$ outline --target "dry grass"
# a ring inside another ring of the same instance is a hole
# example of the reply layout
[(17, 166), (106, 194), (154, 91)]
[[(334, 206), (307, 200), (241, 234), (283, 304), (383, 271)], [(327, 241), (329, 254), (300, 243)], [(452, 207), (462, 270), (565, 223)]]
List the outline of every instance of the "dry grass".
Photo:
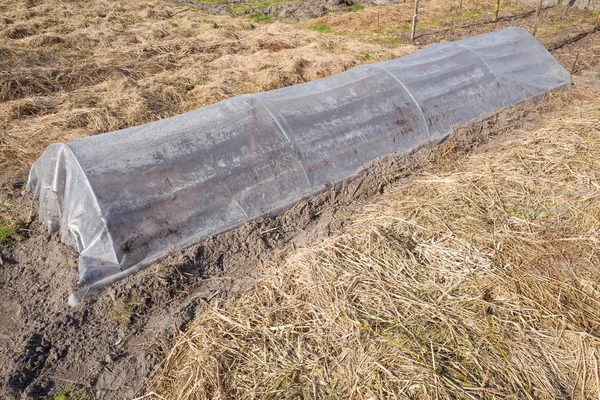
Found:
[[(452, 0), (446, 1), (428, 0), (420, 2), (416, 44), (420, 45), (447, 40), (455, 40), (461, 37), (472, 36), (510, 26), (518, 26), (533, 32), (535, 4), (517, 4), (513, 1), (505, 0), (500, 2), (500, 20), (496, 23), (491, 23), (496, 0)], [(331, 13), (322, 17), (305, 21), (301, 24), (310, 29), (325, 29), (334, 34), (357, 38), (365, 42), (396, 46), (411, 44), (410, 35), (412, 18), (414, 11), (414, 2), (408, 1), (400, 4), (366, 8), (360, 11), (351, 13)], [(571, 9), (567, 12), (559, 7), (553, 7), (542, 11), (536, 36), (548, 48), (565, 37), (572, 37), (580, 33), (589, 31), (594, 28), (596, 18), (586, 10)]]
[[(209, 15), (195, 9), (160, 0), (107, 0), (80, 2), (57, 0), (0, 1), (0, 177), (5, 171), (24, 169), (50, 144), (140, 124), (192, 110), (239, 94), (268, 90), (315, 79), (337, 73), (362, 63), (399, 57), (417, 49), (413, 46), (401, 46), (397, 39), (412, 15), (412, 7), (409, 3), (332, 15), (298, 24), (259, 24), (248, 18)], [(420, 24), (443, 27), (450, 23), (448, 16), (462, 12), (468, 20), (478, 8), (486, 15), (492, 1), (464, 0), (462, 11), (458, 10), (459, 1), (443, 2), (429, 0), (422, 3)], [(579, 14), (573, 12), (567, 17), (540, 26), (539, 33), (551, 38), (564, 25), (577, 26)], [(593, 49), (580, 56), (580, 68), (598, 60)], [(304, 28), (315, 25), (326, 25), (334, 34), (324, 34)], [(511, 2), (503, 2), (503, 10), (508, 13), (515, 11)], [(573, 57), (568, 55), (563, 62), (570, 69)]]
[(330, 36), (285, 24), (258, 24), (250, 19), (209, 15), (197, 10), (158, 0), (76, 2), (55, 0), (36, 0), (31, 2), (13, 1), (0, 3), (0, 138), (0, 170), (26, 168), (48, 144), (141, 124), (187, 111), (240, 94), (273, 89), (338, 73), (366, 61), (363, 53), (369, 53), (374, 60), (394, 58), (409, 53), (411, 49), (389, 49), (380, 45), (363, 43), (355, 39)]
[(437, 167), (429, 168), (407, 184), (399, 186), (356, 215), (347, 233), (311, 248), (299, 250), (279, 265), (270, 266), (256, 285), (237, 298), (222, 305), (210, 306), (179, 339), (158, 375), (149, 384), (149, 397), (186, 399), (227, 398), (341, 398), (372, 399), (391, 398), (480, 399), (503, 398), (544, 399), (564, 398), (591, 399), (600, 397), (600, 254), (598, 250), (600, 227), (600, 102), (596, 95), (579, 88), (568, 95), (557, 95), (540, 106), (554, 110), (538, 130), (465, 158), (449, 156), (461, 138), (457, 136), (436, 151)]
[[(367, 8), (358, 12), (331, 14), (309, 20), (304, 23), (305, 26), (327, 25), (334, 33), (372, 39), (376, 41), (385, 39), (387, 35), (397, 35), (402, 32), (409, 33), (414, 12), (414, 2), (408, 1), (403, 3), (393, 5)], [(443, 1), (429, 0), (420, 2), (419, 12), (418, 27), (428, 27), (436, 24), (449, 26), (453, 23), (468, 23), (468, 20), (481, 16), (491, 16), (496, 1), (468, 0), (457, 0)], [(517, 5), (512, 1), (505, 0), (501, 2), (501, 8), (504, 14), (512, 14), (525, 7), (521, 5)]]
[[(270, 266), (255, 287), (222, 306), (210, 306), (179, 339), (159, 375), (150, 382), (149, 390), (167, 398), (585, 398), (598, 398), (600, 391), (598, 332), (600, 261), (597, 253), (599, 224), (600, 104), (592, 95), (579, 92), (551, 100), (565, 105), (549, 117), (543, 128), (528, 136), (467, 159), (452, 159), (451, 167), (440, 166), (385, 195), (379, 202), (365, 207), (346, 234), (309, 249), (300, 250), (281, 264)], [(75, 2), (63, 0), (11, 0), (0, 3), (0, 172), (26, 168), (48, 144), (135, 125), (187, 111), (239, 94), (272, 89), (337, 73), (361, 63), (397, 57), (415, 50), (396, 41), (412, 16), (412, 5), (406, 4), (327, 16), (301, 24), (257, 24), (249, 19), (207, 15), (196, 10), (157, 0)], [(458, 2), (423, 1), (421, 24), (448, 25)], [(12, 242), (18, 239), (10, 201), (0, 204), (0, 234)], [(563, 19), (540, 26), (539, 35), (550, 40), (562, 29)], [(489, 13), (479, 0), (464, 0), (463, 19), (471, 19), (476, 9)], [(581, 66), (597, 65), (595, 47), (582, 51)], [(321, 25), (338, 35), (321, 34), (303, 28)], [(456, 139), (439, 148), (438, 153), (451, 152)]]

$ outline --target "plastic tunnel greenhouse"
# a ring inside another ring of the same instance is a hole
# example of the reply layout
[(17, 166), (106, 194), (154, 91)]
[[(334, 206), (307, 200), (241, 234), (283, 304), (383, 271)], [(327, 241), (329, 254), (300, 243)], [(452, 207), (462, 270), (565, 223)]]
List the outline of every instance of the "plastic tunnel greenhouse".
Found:
[(79, 288), (68, 301), (73, 304), (102, 291), (106, 286), (135, 272), (172, 252), (199, 242), (207, 236), (225, 231), (267, 212), (275, 212), (291, 206), (300, 199), (318, 193), (325, 185), (355, 176), (361, 166), (379, 157), (392, 153), (406, 155), (425, 145), (433, 146), (448, 136), (452, 125), (482, 118), (502, 108), (528, 99), (539, 100), (550, 90), (565, 90), (572, 83), (569, 74), (537, 40), (522, 29), (510, 28), (456, 42), (436, 44), (402, 58), (356, 67), (340, 74), (310, 82), (272, 91), (235, 97), (191, 112), (143, 125), (49, 146), (31, 168), (28, 187), (39, 198), (40, 220), (47, 224), (50, 233), (60, 232), (61, 240), (79, 251)]

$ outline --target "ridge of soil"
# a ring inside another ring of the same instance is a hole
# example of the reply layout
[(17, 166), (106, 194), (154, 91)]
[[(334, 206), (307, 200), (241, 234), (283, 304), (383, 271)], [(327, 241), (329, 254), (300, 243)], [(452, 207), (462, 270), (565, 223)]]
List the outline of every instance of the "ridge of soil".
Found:
[(275, 15), (282, 20), (295, 22), (323, 16), (331, 12), (341, 12), (355, 5), (359, 4), (363, 7), (377, 6), (404, 3), (406, 0), (366, 0), (362, 1), (352, 0), (306, 0), (299, 2), (295, 1), (281, 2), (273, 2), (273, 5), (265, 5), (265, 3), (254, 4), (247, 0), (217, 1), (173, 0), (170, 0), (176, 3), (189, 6), (200, 9), (205, 12), (218, 15), (258, 15), (271, 16)]

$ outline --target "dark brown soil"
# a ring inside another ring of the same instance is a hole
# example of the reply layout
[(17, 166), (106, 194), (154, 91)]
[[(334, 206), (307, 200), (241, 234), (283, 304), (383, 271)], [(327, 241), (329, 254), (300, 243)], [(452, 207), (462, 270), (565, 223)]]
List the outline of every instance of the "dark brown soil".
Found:
[(245, 15), (257, 15), (272, 16), (285, 21), (299, 21), (322, 16), (330, 12), (339, 12), (360, 3), (364, 7), (402, 3), (407, 0), (316, 0), (290, 1), (275, 5), (263, 5), (259, 3), (255, 6), (249, 0), (232, 0), (212, 1), (210, 2), (198, 0), (171, 0), (177, 3), (201, 9), (206, 12), (214, 14)]
[[(173, 337), (187, 326), (207, 303), (214, 304), (230, 297), (252, 284), (260, 274), (261, 266), (283, 256), (296, 247), (320, 241), (343, 229), (345, 217), (357, 211), (361, 204), (384, 192), (389, 184), (409, 179), (415, 170), (452, 162), (474, 151), (479, 151), (489, 138), (508, 139), (522, 128), (530, 128), (542, 120), (544, 109), (552, 106), (544, 103), (540, 106), (525, 105), (501, 112), (485, 121), (456, 129), (453, 138), (432, 151), (423, 150), (408, 158), (387, 157), (366, 168), (356, 180), (338, 185), (314, 198), (302, 201), (282, 215), (264, 217), (247, 223), (237, 229), (209, 238), (200, 244), (177, 253), (134, 276), (114, 285), (102, 295), (74, 308), (66, 306), (67, 295), (73, 290), (77, 276), (77, 260), (75, 252), (60, 243), (57, 236), (47, 237), (45, 228), (36, 221), (36, 205), (29, 192), (22, 192), (26, 177), (26, 171), (1, 178), (0, 201), (16, 198), (14, 213), (20, 221), (22, 239), (14, 245), (0, 248), (0, 398), (43, 398), (66, 386), (92, 391), (98, 398), (109, 399), (131, 398), (140, 393), (145, 381), (158, 366)], [(563, 63), (570, 64), (574, 53), (588, 51), (600, 42), (600, 33), (593, 33), (574, 43), (563, 46), (554, 53)], [(584, 59), (585, 66), (597, 67), (596, 61)], [(466, 29), (465, 37), (478, 32)]]

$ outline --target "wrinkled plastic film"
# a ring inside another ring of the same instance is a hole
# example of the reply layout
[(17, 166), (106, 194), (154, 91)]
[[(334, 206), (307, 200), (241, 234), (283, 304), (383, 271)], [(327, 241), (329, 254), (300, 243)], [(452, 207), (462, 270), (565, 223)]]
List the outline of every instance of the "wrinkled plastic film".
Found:
[(182, 115), (118, 131), (49, 146), (32, 167), (28, 185), (40, 201), (40, 217), (51, 233), (59, 231), (63, 242), (76, 248), (79, 253), (80, 287), (70, 301), (75, 304), (85, 297), (98, 294), (108, 285), (143, 268), (173, 252), (199, 242), (205, 237), (225, 231), (265, 213), (290, 207), (300, 199), (316, 194), (329, 184), (353, 177), (362, 166), (381, 156), (393, 153), (406, 155), (425, 145), (433, 145), (448, 137), (452, 125), (482, 118), (504, 107), (530, 99), (537, 100), (550, 90), (563, 90), (571, 84), (570, 76), (536, 39), (521, 29), (511, 28), (457, 42), (433, 45), (403, 58), (357, 67), (337, 75), (273, 91), (235, 97)]

